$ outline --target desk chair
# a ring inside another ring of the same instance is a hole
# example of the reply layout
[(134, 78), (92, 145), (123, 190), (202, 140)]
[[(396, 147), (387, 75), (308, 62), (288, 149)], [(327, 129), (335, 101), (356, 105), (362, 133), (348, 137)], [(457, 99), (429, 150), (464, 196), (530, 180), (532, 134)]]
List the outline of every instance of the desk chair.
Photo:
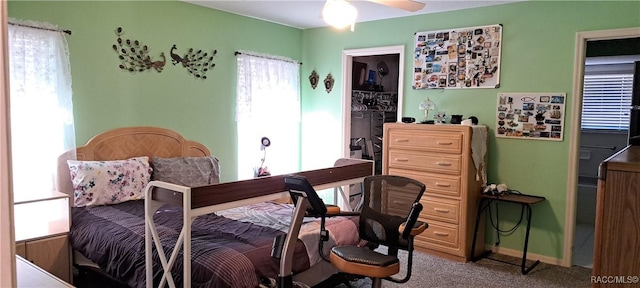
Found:
[[(408, 281), (411, 275), (414, 236), (420, 234), (429, 226), (425, 223), (416, 222), (423, 205), (419, 202), (426, 188), (421, 182), (406, 177), (389, 175), (377, 175), (364, 178), (364, 204), (360, 216), (358, 229), (361, 239), (368, 241), (368, 245), (363, 247), (349, 246), (341, 246), (333, 247), (329, 258), (332, 264), (340, 271), (344, 273), (364, 276), (372, 278), (372, 287), (379, 288), (383, 279), (398, 283), (404, 283)], [(398, 256), (398, 250), (406, 250), (408, 254), (406, 277), (400, 279), (390, 277), (401, 271)], [(386, 255), (372, 249), (380, 244), (388, 247)]]

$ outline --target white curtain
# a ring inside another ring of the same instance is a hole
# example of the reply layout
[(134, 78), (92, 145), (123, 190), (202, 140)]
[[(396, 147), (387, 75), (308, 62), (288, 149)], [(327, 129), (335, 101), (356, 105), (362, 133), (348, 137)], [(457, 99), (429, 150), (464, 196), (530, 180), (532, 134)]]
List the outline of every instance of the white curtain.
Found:
[[(10, 104), (13, 180), (14, 193), (16, 200), (40, 193), (47, 193), (53, 189), (55, 176), (57, 157), (64, 152), (75, 147), (75, 138), (73, 122), (71, 78), (68, 47), (63, 32), (49, 30), (59, 30), (57, 26), (47, 23), (10, 19), (8, 29), (9, 42)], [(32, 27), (45, 28), (38, 29)]]
[(236, 116), (238, 135), (238, 179), (248, 179), (254, 177), (254, 170), (261, 166), (261, 160), (265, 154), (260, 150), (262, 137), (268, 137), (271, 141), (271, 145), (266, 148), (265, 164), (272, 175), (295, 172), (299, 170), (299, 132), (300, 110), (300, 92), (299, 63), (293, 60), (275, 56), (243, 51), (237, 57), (237, 89)]

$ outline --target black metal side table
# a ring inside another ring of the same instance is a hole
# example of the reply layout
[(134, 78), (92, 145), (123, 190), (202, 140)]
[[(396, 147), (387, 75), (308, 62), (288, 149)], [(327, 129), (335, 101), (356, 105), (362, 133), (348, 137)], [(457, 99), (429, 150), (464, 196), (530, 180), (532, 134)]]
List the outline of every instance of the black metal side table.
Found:
[(526, 260), (529, 236), (532, 213), (531, 206), (538, 203), (543, 202), (546, 198), (539, 196), (520, 194), (492, 195), (486, 194), (482, 194), (477, 212), (474, 230), (474, 235), (471, 252), (473, 262), (485, 257), (493, 251), (489, 250), (475, 258), (475, 249), (478, 231), (479, 222), (483, 212), (494, 201), (499, 201), (513, 203), (521, 205), (526, 211), (526, 216), (527, 224), (524, 245), (521, 267), (521, 273), (524, 275), (528, 274), (532, 269), (541, 262), (537, 259), (530, 267), (526, 267)]

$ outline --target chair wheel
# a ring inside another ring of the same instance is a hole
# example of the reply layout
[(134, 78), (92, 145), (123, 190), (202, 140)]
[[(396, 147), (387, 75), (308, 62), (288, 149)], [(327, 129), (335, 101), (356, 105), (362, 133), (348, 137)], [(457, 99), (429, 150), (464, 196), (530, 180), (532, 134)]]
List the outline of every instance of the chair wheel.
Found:
[(263, 278), (261, 282), (258, 286), (260, 288), (275, 288), (277, 287), (276, 280), (272, 278)]
[[(270, 278), (264, 278), (258, 286), (258, 288), (277, 288), (278, 286), (276, 279)], [(294, 280), (292, 288), (293, 287), (298, 288), (311, 288), (308, 285), (300, 282), (295, 282)]]

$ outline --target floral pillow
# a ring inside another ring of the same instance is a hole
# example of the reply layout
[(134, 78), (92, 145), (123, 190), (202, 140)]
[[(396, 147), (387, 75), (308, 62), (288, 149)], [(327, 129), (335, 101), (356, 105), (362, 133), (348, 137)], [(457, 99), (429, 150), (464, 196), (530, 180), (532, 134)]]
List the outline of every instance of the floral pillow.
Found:
[(67, 160), (74, 191), (74, 207), (80, 207), (87, 206), (115, 204), (131, 200), (144, 199), (144, 189), (150, 180), (152, 169), (150, 166), (148, 157), (135, 157), (126, 160), (104, 161), (87, 161)]

